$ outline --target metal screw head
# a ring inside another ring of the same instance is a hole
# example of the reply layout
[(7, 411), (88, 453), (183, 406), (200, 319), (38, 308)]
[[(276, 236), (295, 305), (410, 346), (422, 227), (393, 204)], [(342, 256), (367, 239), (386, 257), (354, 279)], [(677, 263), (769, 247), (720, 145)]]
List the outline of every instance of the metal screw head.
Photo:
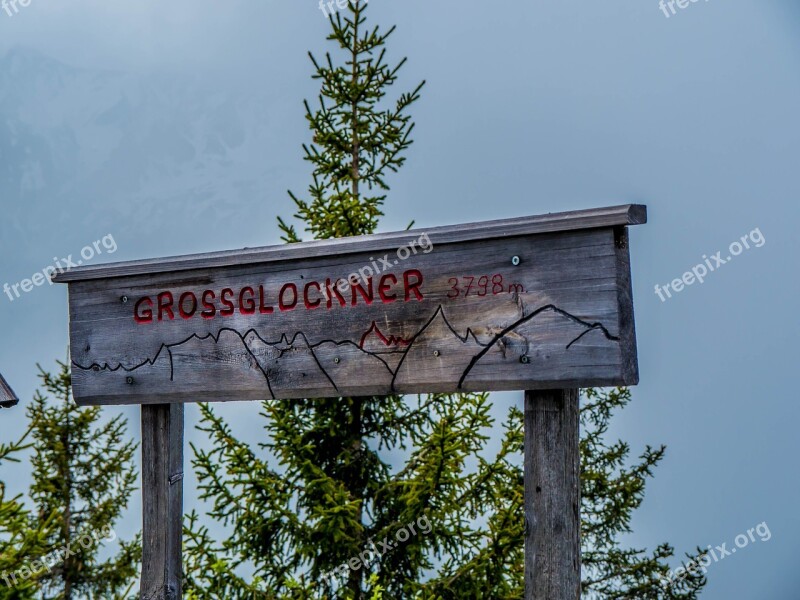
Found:
[(520, 362), (523, 364), (528, 364), (530, 359), (529, 358), (527, 355), (524, 355), (520, 357)]
[(440, 351), (436, 350), (434, 350), (433, 355), (437, 357), (440, 356)]
[(515, 255), (515, 256), (512, 257), (511, 261), (513, 266), (518, 266), (520, 263), (520, 257)]
[(130, 376), (129, 376), (127, 377), (126, 378), (126, 383), (130, 385), (134, 383), (134, 378)]
[(128, 297), (126, 296), (122, 296), (121, 298), (121, 302), (123, 303), (127, 303), (128, 301)]
[(340, 359), (339, 357), (335, 357), (334, 359), (334, 363), (338, 364), (339, 362), (340, 364)]

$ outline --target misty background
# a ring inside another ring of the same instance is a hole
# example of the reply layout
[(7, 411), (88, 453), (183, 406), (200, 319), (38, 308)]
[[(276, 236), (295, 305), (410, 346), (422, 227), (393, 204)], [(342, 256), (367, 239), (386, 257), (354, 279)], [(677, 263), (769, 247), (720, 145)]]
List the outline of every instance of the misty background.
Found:
[[(633, 522), (632, 546), (651, 548), (667, 540), (679, 553), (727, 543), (765, 521), (772, 535), (709, 567), (706, 599), (775, 599), (800, 598), (796, 559), (800, 537), (797, 423), (800, 410), (791, 376), (798, 363), (798, 219), (800, 140), (800, 7), (795, 0), (715, 0), (694, 3), (667, 19), (653, 0), (466, 3), (371, 0), (369, 21), (398, 28), (388, 47), (392, 59), (409, 58), (396, 92), (407, 91), (421, 78), (429, 81), (413, 113), (417, 125), (407, 164), (392, 180), (381, 231), (483, 220), (636, 202), (649, 205), (650, 223), (630, 229), (641, 380), (632, 405), (618, 416), (612, 434), (628, 441), (636, 455), (648, 444), (667, 444), (668, 451)], [(91, 264), (279, 243), (276, 217), (293, 213), (286, 189), (303, 194), (310, 178), (300, 145), (310, 140), (301, 100), (318, 95), (306, 52), (325, 53), (327, 26), (316, 0), (252, 0), (107, 3), (99, 0), (34, 1), (12, 17), (0, 10), (0, 284), (13, 284), (110, 234), (118, 250), (95, 257)], [(25, 408), (37, 387), (36, 362), (51, 370), (67, 353), (67, 288), (45, 284), (13, 301), (0, 294), (0, 370), (22, 399), (17, 408), (0, 412), (0, 441), (12, 440), (24, 430)], [(766, 241), (663, 303), (653, 291), (683, 273), (758, 227)], [(242, 438), (259, 441), (258, 402), (218, 406)], [(142, 526), (138, 493), (117, 533), (127, 539)], [(2, 465), (11, 493), (27, 489), (28, 467)], [(198, 507), (186, 445), (185, 509)], [(195, 430), (198, 408), (189, 405), (186, 414), (187, 442), (207, 443)], [(521, 394), (495, 394), (499, 418), (511, 404), (521, 405)], [(138, 438), (139, 408), (121, 410)]]

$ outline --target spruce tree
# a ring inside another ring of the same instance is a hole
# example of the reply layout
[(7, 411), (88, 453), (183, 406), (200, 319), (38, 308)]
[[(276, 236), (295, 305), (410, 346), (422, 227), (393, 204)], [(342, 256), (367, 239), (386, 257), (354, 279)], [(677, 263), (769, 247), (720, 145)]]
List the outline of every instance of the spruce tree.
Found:
[[(620, 537), (631, 532), (630, 524), (633, 512), (640, 506), (644, 498), (646, 481), (653, 476), (653, 470), (665, 455), (666, 447), (646, 447), (636, 461), (630, 461), (630, 446), (622, 440), (611, 442), (606, 438), (610, 423), (615, 412), (624, 408), (632, 400), (630, 391), (627, 387), (601, 391), (590, 389), (583, 391), (580, 418), (581, 494), (583, 597), (588, 599), (617, 600), (679, 599), (692, 600), (698, 597), (706, 582), (703, 573), (693, 570), (667, 586), (668, 563), (674, 556), (674, 548), (665, 542), (651, 552), (641, 549), (623, 547)], [(702, 552), (699, 548), (696, 555), (686, 554), (689, 565)]]
[[(121, 415), (105, 420), (99, 407), (78, 407), (71, 399), (70, 375), (66, 364), (58, 363), (60, 369), (54, 375), (39, 368), (43, 391), (38, 389), (28, 412), (31, 425), (34, 451), (31, 459), (33, 479), (30, 489), (30, 497), (40, 520), (46, 515), (55, 515), (54, 526), (47, 537), (44, 565), (36, 576), (42, 600), (114, 599), (124, 598), (136, 582), (141, 552), (140, 536), (129, 542), (118, 539), (113, 529), (127, 507), (129, 497), (136, 487), (137, 475), (132, 459), (137, 446), (127, 435), (127, 422)], [(119, 545), (118, 552), (103, 560), (99, 557), (112, 542)]]
[[(312, 78), (320, 82), (319, 106), (315, 109), (305, 100), (306, 118), (313, 133), (313, 144), (303, 146), (306, 159), (314, 168), (307, 201), (289, 193), (297, 208), (296, 218), (300, 219), (315, 239), (323, 239), (368, 234), (376, 229), (388, 188), (386, 177), (403, 166), (414, 127), (407, 109), (419, 99), (424, 81), (409, 93), (400, 94), (392, 106), (385, 98), (406, 61), (402, 59), (394, 66), (387, 65), (385, 44), (396, 28), (382, 33), (378, 27), (367, 28), (365, 12), (368, 0), (353, 0), (345, 17), (340, 12), (330, 18), (333, 32), (327, 38), (339, 48), (335, 59), (329, 51), (322, 62), (309, 52), (314, 71)], [(295, 228), (279, 217), (279, 226), (287, 242), (301, 241)]]
[[(47, 538), (53, 527), (53, 518), (41, 520), (34, 527), (34, 521), (23, 501), (22, 494), (7, 499), (5, 482), (0, 479), (0, 600), (33, 600), (38, 586), (35, 578), (26, 575), (25, 567), (31, 573), (31, 566), (45, 554), (47, 545)], [(16, 455), (29, 449), (31, 444), (26, 441), (31, 432), (29, 428), (18, 441), (0, 442), (0, 467), (9, 462), (19, 463), (21, 459)]]
[[(200, 430), (210, 439), (208, 448), (191, 447), (201, 498), (209, 504), (207, 515), (228, 532), (217, 542), (198, 514), (190, 514), (185, 528), (186, 596), (191, 599), (475, 599), (506, 600), (523, 598), (523, 421), (521, 411), (513, 407), (500, 427), (491, 419), (489, 394), (432, 395), (413, 397), (355, 397), (262, 402), (264, 441), (254, 448), (240, 440), (211, 406), (201, 404)], [(331, 18), (333, 51), (320, 60), (310, 56), (321, 91), (316, 107), (304, 103), (314, 141), (302, 148), (314, 171), (306, 199), (291, 193), (298, 219), (314, 239), (370, 234), (376, 230), (388, 187), (387, 176), (403, 165), (413, 126), (407, 109), (419, 98), (423, 83), (390, 103), (386, 98), (405, 59), (390, 67), (386, 63), (385, 45), (392, 32), (366, 26), (366, 1), (355, 1)], [(619, 549), (618, 535), (628, 529), (631, 512), (642, 502), (645, 481), (664, 452), (647, 449), (640, 465), (626, 466), (627, 446), (605, 445), (604, 436), (611, 410), (624, 404), (627, 391), (600, 394), (590, 391), (583, 418), (588, 436), (581, 445), (583, 457), (587, 593), (610, 598), (695, 598), (694, 590), (662, 589), (657, 582), (672, 549), (663, 545), (651, 557), (640, 551)], [(296, 228), (279, 218), (279, 226), (287, 243), (302, 240)], [(491, 436), (500, 436), (500, 449), (492, 455), (486, 449)]]

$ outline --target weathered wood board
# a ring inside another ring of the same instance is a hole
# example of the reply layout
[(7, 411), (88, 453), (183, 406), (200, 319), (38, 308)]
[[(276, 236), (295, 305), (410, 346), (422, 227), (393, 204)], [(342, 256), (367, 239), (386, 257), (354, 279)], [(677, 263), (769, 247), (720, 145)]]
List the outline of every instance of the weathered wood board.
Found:
[(549, 389), (638, 383), (638, 374), (626, 226), (647, 221), (644, 206), (625, 206), (283, 246), (78, 268), (55, 276), (55, 281), (69, 283), (70, 339), (74, 397), (79, 404), (113, 404), (351, 396), (402, 393)]
[(0, 408), (9, 408), (15, 406), (18, 402), (18, 398), (0, 373)]

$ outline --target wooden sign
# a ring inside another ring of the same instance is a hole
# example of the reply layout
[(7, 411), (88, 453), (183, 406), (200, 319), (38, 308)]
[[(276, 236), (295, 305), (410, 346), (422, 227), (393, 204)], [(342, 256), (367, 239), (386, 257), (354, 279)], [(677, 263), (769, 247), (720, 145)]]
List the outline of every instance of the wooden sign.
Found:
[[(646, 222), (645, 206), (624, 206), (343, 239), (79, 268), (55, 275), (54, 281), (68, 283), (73, 396), (79, 404), (142, 404), (143, 524), (142, 597), (164, 600), (182, 597), (183, 402), (377, 395), (434, 392), (525, 390), (525, 598), (576, 598), (580, 590), (579, 387), (638, 383), (627, 226)], [(0, 401), (6, 386), (0, 377)]]
[(18, 399), (16, 395), (0, 373), (0, 408), (9, 408), (14, 406), (18, 403)]
[(404, 393), (549, 389), (638, 383), (638, 375), (626, 226), (646, 222), (645, 206), (626, 206), (307, 243), (78, 268), (56, 275), (54, 281), (68, 283), (73, 394), (79, 404), (130, 404), (378, 395)]

